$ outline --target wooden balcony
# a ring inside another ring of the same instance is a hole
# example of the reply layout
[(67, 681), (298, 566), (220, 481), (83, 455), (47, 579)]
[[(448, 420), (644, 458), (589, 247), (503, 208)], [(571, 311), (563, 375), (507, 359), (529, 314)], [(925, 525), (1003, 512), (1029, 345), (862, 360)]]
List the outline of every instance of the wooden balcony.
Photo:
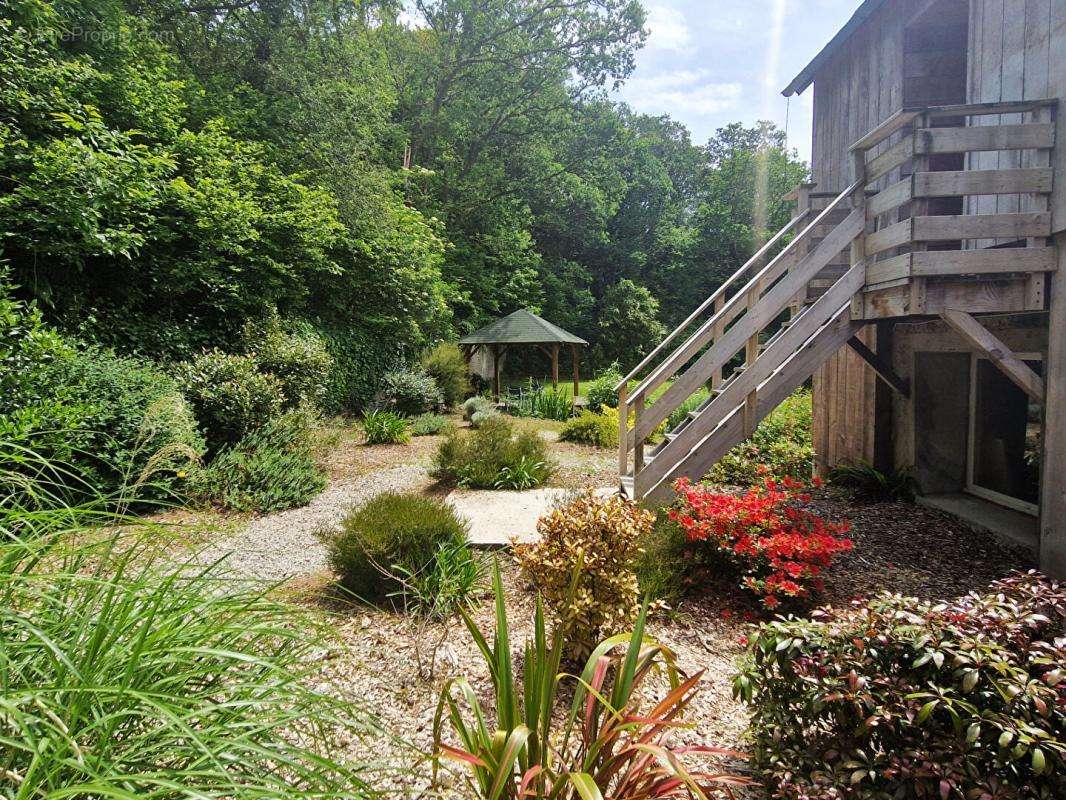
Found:
[[(866, 259), (866, 283), (851, 309), (854, 318), (871, 320), (918, 315), (935, 315), (952, 307), (974, 312), (1020, 312), (1046, 309), (1045, 275), (1056, 268), (1055, 248), (1050, 245), (1051, 224), (1048, 203), (1055, 176), (1051, 164), (1055, 144), (1054, 99), (1027, 102), (947, 106), (900, 111), (851, 147), (860, 187), (852, 198), (852, 208), (861, 202), (865, 207), (867, 230), (824, 269), (808, 287), (809, 299), (832, 284), (846, 266)], [(808, 193), (805, 197), (815, 211), (828, 196)]]

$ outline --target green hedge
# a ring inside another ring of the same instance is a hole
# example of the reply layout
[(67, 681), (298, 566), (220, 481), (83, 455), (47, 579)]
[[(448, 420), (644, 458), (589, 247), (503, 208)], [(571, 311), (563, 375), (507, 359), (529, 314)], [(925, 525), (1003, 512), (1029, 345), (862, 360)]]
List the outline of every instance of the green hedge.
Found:
[(322, 399), (323, 411), (328, 414), (353, 413), (363, 410), (372, 400), (380, 388), (383, 375), (404, 364), (404, 353), (391, 338), (360, 329), (318, 324), (318, 329), (325, 341), (327, 351), (333, 359), (333, 369)]

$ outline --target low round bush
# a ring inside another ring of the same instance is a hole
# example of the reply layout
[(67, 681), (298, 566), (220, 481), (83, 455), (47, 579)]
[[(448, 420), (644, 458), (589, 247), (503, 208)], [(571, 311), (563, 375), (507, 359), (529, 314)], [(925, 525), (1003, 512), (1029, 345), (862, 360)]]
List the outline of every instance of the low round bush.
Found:
[(1019, 798), (1049, 800), (1066, 796), (1066, 587), (1030, 573), (994, 583), (982, 597), (974, 594), (949, 602), (927, 602), (891, 594), (817, 612), (813, 620), (787, 619), (763, 624), (751, 641), (746, 665), (734, 679), (734, 693), (750, 705), (754, 761), (773, 797), (783, 800), (838, 800)]
[(185, 396), (190, 402), (210, 449), (214, 451), (225, 445), (234, 443), (279, 415), (284, 400), (281, 382), (272, 375), (261, 372), (255, 360), (251, 356), (228, 354), (212, 349), (189, 361), (178, 364), (175, 369), (175, 376)]
[(189, 484), (190, 494), (202, 503), (213, 504), (232, 510), (264, 513), (304, 506), (326, 486), (326, 472), (317, 462), (314, 455), (314, 417), (306, 411), (292, 411), (245, 435), (237, 444), (223, 448), (209, 464), (193, 472)]
[(586, 393), (587, 408), (592, 412), (600, 411), (603, 407), (617, 408), (618, 402), (618, 395), (615, 388), (622, 380), (623, 376), (616, 362), (600, 373), (590, 385)]
[[(443, 481), (470, 488), (530, 488), (540, 485), (549, 478), (554, 469), (545, 440), (534, 431), (526, 431), (516, 434), (511, 421), (497, 414), (482, 421), (478, 428), (468, 431), (452, 431), (438, 447), (434, 468), (434, 476)], [(521, 480), (514, 478), (520, 474)]]
[(414, 418), (410, 422), (410, 428), (412, 436), (419, 436), (436, 435), (448, 432), (453, 428), (451, 421), (444, 415), (432, 413), (426, 413)]
[(339, 531), (322, 534), (328, 550), (329, 563), (337, 575), (341, 586), (361, 599), (376, 600), (402, 590), (401, 576), (422, 572), (434, 562), (442, 546), (466, 543), (468, 525), (448, 503), (421, 494), (388, 492), (376, 496), (344, 518)]
[[(596, 412), (589, 410), (583, 410), (576, 416), (564, 423), (559, 435), (560, 440), (592, 445), (598, 447), (617, 447), (619, 434), (618, 413), (616, 409), (608, 409), (603, 412)], [(613, 410), (613, 415), (606, 412)]]
[[(537, 525), (540, 541), (517, 546), (515, 552), (522, 574), (534, 585), (556, 617), (558, 623), (566, 626), (571, 656), (585, 658), (602, 638), (621, 632), (632, 622), (639, 608), (638, 582), (634, 569), (641, 539), (651, 531), (656, 516), (618, 495), (599, 497), (590, 489), (541, 518)], [(570, 592), (575, 566), (580, 559), (581, 565), (576, 592)]]
[(463, 403), (461, 407), (464, 419), (470, 422), (475, 414), (479, 413), (496, 412), (496, 407), (492, 400), (486, 397), (478, 395), (469, 398)]
[(384, 375), (381, 388), (376, 397), (375, 404), (378, 409), (392, 411), (403, 416), (413, 416), (437, 409), (443, 405), (443, 394), (433, 378), (420, 370), (395, 370)]
[(303, 404), (321, 408), (329, 378), (334, 362), (326, 348), (324, 340), (308, 325), (290, 321), (287, 327), (278, 316), (274, 315), (263, 321), (249, 324), (245, 329), (245, 343), (250, 355), (254, 358), (260, 371), (273, 375), (281, 385), (284, 410), (291, 410)]
[(454, 407), (470, 394), (472, 390), (467, 361), (459, 347), (453, 343), (441, 343), (423, 353), (420, 364), (423, 370), (434, 379), (442, 394), (444, 405), (449, 408)]
[(411, 432), (408, 420), (391, 411), (370, 411), (365, 413), (362, 422), (366, 445), (391, 444), (404, 444), (410, 440)]

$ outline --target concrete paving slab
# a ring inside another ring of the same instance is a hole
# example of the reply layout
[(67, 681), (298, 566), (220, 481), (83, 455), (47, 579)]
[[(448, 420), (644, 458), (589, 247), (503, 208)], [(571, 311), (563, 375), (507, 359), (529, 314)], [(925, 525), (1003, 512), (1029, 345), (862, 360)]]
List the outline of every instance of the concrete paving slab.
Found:
[[(456, 489), (447, 496), (446, 501), (470, 522), (469, 538), (472, 545), (479, 547), (498, 547), (508, 545), (513, 538), (523, 543), (537, 540), (536, 524), (539, 518), (572, 493), (572, 490), (557, 488), (541, 488), (521, 491)], [(596, 490), (606, 496), (617, 491), (609, 486)]]

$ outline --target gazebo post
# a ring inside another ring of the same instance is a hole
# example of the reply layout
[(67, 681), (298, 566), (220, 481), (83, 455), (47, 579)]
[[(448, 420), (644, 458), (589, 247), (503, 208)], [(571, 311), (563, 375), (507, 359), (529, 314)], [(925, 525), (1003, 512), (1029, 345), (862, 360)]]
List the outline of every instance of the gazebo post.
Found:
[(559, 359), (560, 345), (557, 343), (553, 343), (551, 347), (552, 377), (552, 381), (553, 389), (557, 389), (559, 382)]
[(492, 347), (494, 376), (494, 399), (496, 403), (500, 402), (501, 385), (500, 381), (501, 363), (500, 365), (501, 348), (499, 344), (493, 344)]
[(579, 363), (579, 353), (577, 344), (571, 343), (572, 364), (573, 378), (573, 398), (576, 403), (578, 395), (580, 382)]

